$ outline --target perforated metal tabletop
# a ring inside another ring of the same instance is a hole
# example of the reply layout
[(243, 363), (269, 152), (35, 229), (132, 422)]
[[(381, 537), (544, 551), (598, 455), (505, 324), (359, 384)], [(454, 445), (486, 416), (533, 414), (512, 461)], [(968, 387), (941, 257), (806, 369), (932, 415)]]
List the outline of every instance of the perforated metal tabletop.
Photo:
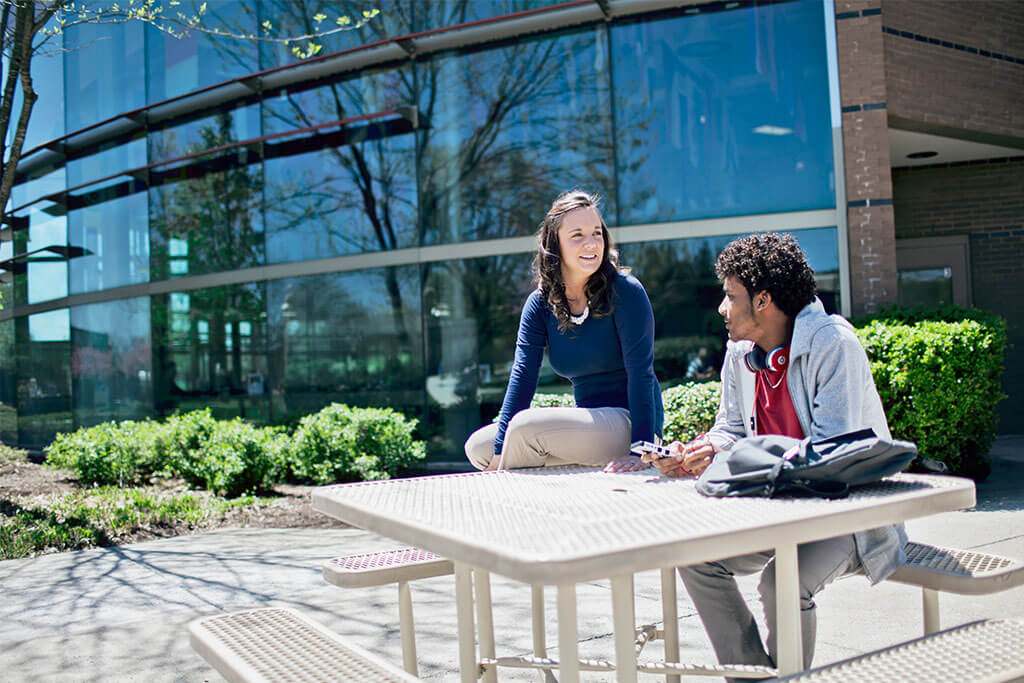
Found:
[(524, 582), (553, 584), (604, 578), (615, 574), (704, 561), (775, 547), (780, 543), (802, 543), (945, 511), (970, 507), (975, 503), (973, 482), (953, 477), (902, 475), (856, 491), (844, 500), (739, 498), (711, 499), (696, 492), (693, 480), (666, 479), (653, 470), (616, 474), (580, 467), (557, 467), (450, 475), (328, 486), (315, 489), (311, 497), (314, 509), (351, 524)]
[[(854, 491), (848, 498), (839, 500), (795, 498), (706, 498), (696, 491), (693, 480), (667, 479), (652, 469), (610, 475), (592, 467), (557, 467), (459, 474), (319, 487), (311, 494), (314, 509), (348, 523), (426, 550), (454, 561), (459, 629), (460, 666), (464, 682), (476, 680), (477, 662), (471, 567), (532, 584), (558, 585), (559, 598), (559, 640), (561, 681), (578, 678), (574, 583), (611, 578), (617, 680), (635, 681), (637, 671), (633, 643), (632, 576), (635, 572), (691, 564), (774, 548), (776, 562), (780, 674), (792, 674), (802, 669), (796, 545), (975, 505), (975, 489), (970, 479), (929, 475), (900, 475)], [(486, 574), (476, 588), (480, 625), (480, 656), (488, 660), (495, 654)]]

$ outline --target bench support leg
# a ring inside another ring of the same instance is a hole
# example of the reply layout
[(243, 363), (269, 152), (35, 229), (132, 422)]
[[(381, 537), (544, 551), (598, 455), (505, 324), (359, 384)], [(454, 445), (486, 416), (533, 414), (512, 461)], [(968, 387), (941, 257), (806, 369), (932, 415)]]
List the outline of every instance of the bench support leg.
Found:
[[(664, 653), (664, 661), (675, 663), (679, 662), (679, 650), (678, 611), (676, 586), (676, 572), (675, 568), (660, 569), (661, 577), (662, 607), (663, 611)], [(666, 683), (680, 683), (680, 676), (669, 674), (666, 678)]]
[(418, 670), (412, 600), (410, 587), (408, 581), (398, 581), (398, 600), (400, 620), (400, 631), (403, 661), (403, 668), (413, 676), (418, 677)]
[(940, 627), (939, 593), (935, 590), (927, 588), (922, 588), (922, 602), (924, 626), (924, 635), (929, 635), (938, 632)]

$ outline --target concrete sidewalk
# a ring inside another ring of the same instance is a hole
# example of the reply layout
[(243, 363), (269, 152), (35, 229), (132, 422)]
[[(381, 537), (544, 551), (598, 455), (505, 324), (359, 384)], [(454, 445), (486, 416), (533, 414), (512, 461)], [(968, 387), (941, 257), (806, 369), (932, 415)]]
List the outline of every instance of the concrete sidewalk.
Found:
[[(393, 541), (353, 529), (243, 529), (221, 531), (125, 546), (0, 562), (0, 681), (197, 681), (221, 679), (188, 645), (186, 624), (197, 616), (267, 605), (294, 607), (363, 646), (401, 664), (395, 587), (343, 590), (322, 581), (319, 565), (331, 556), (395, 547)], [(888, 582), (872, 588), (861, 576), (839, 580), (819, 597), (819, 634), (815, 663), (819, 665), (921, 635), (920, 591)], [(978, 487), (978, 507), (907, 523), (911, 539), (1024, 558), (1024, 436), (1002, 437), (995, 443), (993, 475)], [(413, 586), (421, 675), (428, 680), (457, 680), (454, 593), (451, 576), (419, 581)], [(500, 654), (527, 654), (531, 644), (528, 588), (493, 576), (493, 595)], [(612, 657), (610, 590), (606, 582), (581, 585), (578, 590), (581, 656)], [(1024, 616), (1024, 586), (998, 595), (977, 597), (941, 596), (943, 627), (992, 616)], [(680, 629), (684, 661), (715, 661), (698, 618), (680, 585)], [(660, 623), (659, 577), (654, 571), (636, 576), (638, 623)], [(553, 589), (548, 597), (549, 651), (557, 658)], [(538, 680), (534, 672), (502, 669), (500, 680)], [(746, 597), (756, 605), (756, 580), (748, 577), (742, 584)], [(644, 658), (661, 658), (660, 643), (647, 647)], [(590, 675), (585, 680), (612, 680), (611, 675)]]

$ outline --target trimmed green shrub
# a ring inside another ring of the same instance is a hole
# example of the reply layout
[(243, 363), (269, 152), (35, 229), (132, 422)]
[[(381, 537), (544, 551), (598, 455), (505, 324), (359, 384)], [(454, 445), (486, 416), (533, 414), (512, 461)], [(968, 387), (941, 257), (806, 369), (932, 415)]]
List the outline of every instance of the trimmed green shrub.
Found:
[[(894, 437), (914, 441), (922, 455), (945, 462), (953, 473), (984, 479), (989, 469), (987, 454), (995, 435), (997, 403), (1005, 397), (1000, 388), (1006, 342), (1006, 325), (1003, 319), (978, 311), (972, 319), (950, 322), (922, 320), (911, 324), (877, 319), (856, 331), (871, 360), (872, 371)], [(906, 319), (911, 320), (924, 314), (909, 312)]]
[(215, 421), (213, 429), (206, 440), (199, 443), (198, 448), (176, 454), (174, 461), (174, 473), (193, 487), (204, 488), (225, 497), (232, 498), (248, 493), (256, 493), (266, 490), (274, 483), (275, 476), (281, 469), (281, 462), (288, 449), (286, 436), (281, 428), (265, 427), (256, 427), (236, 418), (230, 421)]
[(159, 425), (149, 421), (141, 422), (126, 421), (119, 423), (109, 422), (68, 433), (59, 434), (47, 451), (47, 465), (75, 471), (83, 484), (94, 485), (132, 486), (146, 483), (163, 468), (155, 443)]
[(665, 417), (663, 439), (667, 442), (678, 440), (686, 443), (712, 427), (719, 407), (721, 392), (721, 381), (690, 382), (675, 386), (664, 391), (663, 398)]
[(412, 438), (417, 422), (389, 408), (359, 408), (334, 403), (315, 414), (303, 418), (293, 436), (289, 462), (291, 477), (321, 485), (343, 481), (385, 479), (395, 476), (399, 469), (411, 466), (426, 457), (424, 443)]
[(187, 463), (195, 458), (217, 429), (218, 420), (214, 418), (209, 407), (183, 414), (176, 414), (169, 417), (162, 424), (155, 441), (156, 456), (165, 463), (165, 468), (169, 474), (181, 476), (181, 470), (190, 467)]

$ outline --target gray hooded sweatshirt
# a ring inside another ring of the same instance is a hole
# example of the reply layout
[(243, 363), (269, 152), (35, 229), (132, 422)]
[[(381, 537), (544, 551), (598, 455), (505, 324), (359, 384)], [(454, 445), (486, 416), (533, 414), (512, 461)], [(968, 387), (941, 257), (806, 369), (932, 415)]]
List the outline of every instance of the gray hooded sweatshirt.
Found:
[[(814, 441), (865, 427), (872, 428), (879, 437), (890, 439), (891, 435), (866, 354), (850, 323), (838, 315), (827, 315), (820, 300), (816, 299), (801, 310), (795, 319), (786, 383), (803, 433)], [(746, 368), (743, 357), (754, 346), (751, 341), (730, 342), (721, 373), (722, 397), (715, 423), (707, 435), (719, 450), (728, 450), (738, 439), (752, 435), (751, 417), (754, 411), (755, 375)], [(904, 549), (907, 539), (903, 524), (854, 533), (859, 558), (872, 584), (882, 581), (906, 561)]]

